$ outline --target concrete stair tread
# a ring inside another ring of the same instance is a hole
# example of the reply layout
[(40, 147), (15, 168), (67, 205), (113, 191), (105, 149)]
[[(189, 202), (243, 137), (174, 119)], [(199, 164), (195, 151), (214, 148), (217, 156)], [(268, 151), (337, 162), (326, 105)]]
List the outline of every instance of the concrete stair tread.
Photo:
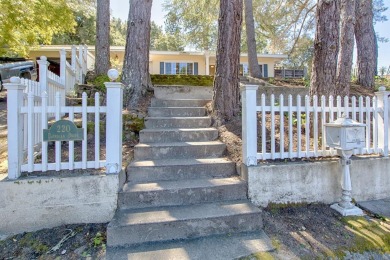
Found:
[(135, 146), (135, 148), (140, 147), (138, 148), (145, 147), (178, 147), (197, 146), (202, 146), (200, 147), (207, 146), (211, 146), (215, 145), (219, 146), (222, 145), (224, 146), (225, 144), (223, 142), (219, 141), (207, 141), (203, 142), (180, 142), (160, 143), (140, 143)]
[(199, 219), (205, 220), (209, 218), (219, 218), (239, 215), (256, 214), (260, 214), (261, 210), (246, 200), (240, 200), (238, 201), (228, 201), (212, 203), (206, 203), (193, 205), (160, 207), (150, 208), (121, 210), (117, 212), (113, 220), (110, 222), (109, 227), (111, 226), (119, 227), (135, 225), (144, 225), (160, 223), (167, 223), (179, 221), (193, 221)]
[(207, 119), (211, 118), (207, 116), (195, 117), (188, 116), (186, 117), (153, 117), (147, 116), (149, 117), (145, 117), (145, 120), (151, 120), (149, 119), (158, 120), (177, 119), (181, 119), (179, 120), (188, 119), (194, 120), (198, 119), (203, 120), (203, 119)]
[(180, 107), (182, 106), (178, 107), (180, 106), (162, 106), (160, 107), (151, 107), (149, 108), (156, 109), (196, 109), (200, 108), (205, 109), (205, 107), (203, 106), (194, 107), (192, 106), (184, 107), (186, 106)]
[(155, 160), (151, 160), (135, 161), (130, 164), (129, 167), (133, 166), (136, 167), (144, 167), (163, 166), (173, 166), (180, 165), (184, 166), (200, 164), (219, 164), (232, 163), (229, 159), (225, 158), (197, 158), (195, 159), (175, 159)]
[(163, 128), (145, 129), (144, 129), (139, 132), (171, 132), (169, 131), (176, 132), (181, 132), (202, 131), (217, 131), (217, 129), (212, 127), (207, 127), (209, 128)]
[(140, 192), (145, 191), (145, 192), (165, 190), (176, 190), (179, 188), (185, 189), (198, 188), (205, 188), (217, 186), (229, 186), (241, 184), (244, 184), (245, 182), (237, 177), (231, 177), (227, 178), (207, 178), (191, 180), (164, 181), (162, 181), (151, 183), (126, 183), (123, 188), (123, 192)]
[(211, 236), (195, 239), (189, 239), (185, 240), (145, 244), (137, 246), (127, 247), (121, 248), (107, 247), (107, 260), (125, 260), (129, 259), (148, 260), (152, 259), (171, 260), (203, 260), (210, 259), (217, 260), (236, 259), (248, 256), (255, 253), (272, 251), (274, 248), (270, 239), (262, 230), (254, 232), (245, 232), (236, 234), (228, 235)]

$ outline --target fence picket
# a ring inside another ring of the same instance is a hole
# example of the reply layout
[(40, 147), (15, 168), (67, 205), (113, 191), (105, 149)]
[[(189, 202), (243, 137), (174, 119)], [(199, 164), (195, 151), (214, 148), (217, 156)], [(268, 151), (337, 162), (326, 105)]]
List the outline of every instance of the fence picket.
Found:
[(83, 91), (82, 98), (82, 127), (84, 130), (84, 138), (82, 142), (82, 169), (86, 169), (87, 167), (87, 94), (84, 92)]
[(27, 151), (28, 165), (28, 172), (33, 172), (34, 156), (34, 116), (33, 112), (34, 102), (34, 93), (30, 90), (28, 93), (28, 101), (27, 99), (28, 109), (27, 120), (28, 124), (27, 129), (27, 135), (28, 141), (27, 145), (28, 149)]
[(285, 158), (284, 153), (284, 98), (282, 94), (280, 94), (279, 99), (280, 106), (278, 107), (280, 108), (279, 113), (280, 121), (279, 119), (280, 125), (280, 146), (280, 158), (283, 159)]
[(372, 101), (373, 113), (372, 111), (373, 119), (373, 151), (374, 153), (378, 153), (378, 113), (379, 113), (378, 109), (378, 105), (377, 98), (375, 97), (373, 97)]
[[(61, 169), (61, 141), (55, 141), (55, 155), (56, 171), (60, 171)], [(61, 106), (61, 95), (58, 91), (56, 94), (56, 98), (55, 111), (56, 109), (55, 115), (55, 119), (56, 121), (60, 120)]]
[(352, 101), (351, 99), (352, 107), (352, 119), (356, 121), (356, 112), (357, 114), (356, 107), (356, 97), (354, 96), (352, 96)]
[(301, 127), (301, 96), (299, 95), (297, 95), (297, 116), (296, 114), (297, 120), (297, 146), (298, 158), (301, 158), (302, 154), (301, 155), (302, 139), (301, 132), (302, 134)]
[(310, 100), (308, 95), (306, 95), (305, 98), (305, 136), (305, 147), (306, 157), (309, 157), (310, 151), (310, 109), (309, 111), (310, 105)]
[[(68, 148), (69, 154), (69, 170), (74, 170), (74, 141), (69, 141), (69, 150)], [(74, 107), (70, 107), (69, 116), (69, 120), (72, 122), (74, 122)]]
[(95, 169), (98, 169), (100, 166), (100, 96), (98, 92), (96, 92), (95, 95), (95, 139)]
[[(42, 129), (48, 129), (48, 123), (47, 108), (48, 96), (46, 91), (45, 90), (42, 94), (42, 109), (41, 113), (42, 125)], [(42, 171), (45, 172), (47, 171), (48, 159), (48, 142), (46, 141), (42, 141)]]
[(289, 138), (289, 158), (292, 159), (293, 157), (292, 150), (293, 152), (293, 114), (292, 107), (293, 109), (292, 102), (292, 97), (291, 93), (288, 97), (288, 120)]
[(324, 157), (326, 150), (326, 142), (324, 134), (325, 132), (326, 114), (326, 108), (325, 110), (326, 103), (326, 99), (324, 95), (322, 95), (321, 98), (321, 132), (322, 136), (321, 141), (322, 141), (321, 152)]
[(265, 158), (266, 152), (266, 116), (265, 116), (266, 114), (264, 109), (265, 105), (265, 94), (262, 94), (261, 99), (261, 105), (262, 109), (261, 113), (262, 117), (261, 116), (262, 120), (261, 128), (262, 130), (262, 155), (263, 161), (266, 157)]
[(275, 99), (274, 94), (271, 94), (271, 130), (271, 139), (270, 137), (271, 145), (271, 159), (275, 159)]
[(317, 157), (318, 155), (318, 98), (315, 94), (313, 97), (313, 125), (314, 145), (314, 157)]
[(341, 117), (342, 115), (342, 107), (341, 100), (341, 96), (337, 96), (336, 102), (337, 104), (337, 118)]
[(371, 125), (370, 127), (369, 122), (371, 122), (371, 118), (370, 107), (371, 104), (370, 97), (366, 97), (366, 112), (365, 110), (366, 116), (366, 124), (368, 124), (366, 127), (366, 151), (368, 152), (370, 151), (371, 135)]

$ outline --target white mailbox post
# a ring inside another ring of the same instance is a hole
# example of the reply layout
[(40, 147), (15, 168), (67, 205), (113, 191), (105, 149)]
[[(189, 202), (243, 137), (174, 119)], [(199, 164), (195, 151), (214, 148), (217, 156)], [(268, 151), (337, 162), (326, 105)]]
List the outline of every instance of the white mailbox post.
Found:
[(326, 139), (326, 143), (329, 147), (337, 149), (337, 153), (341, 158), (342, 172), (342, 194), (341, 201), (330, 206), (344, 216), (359, 215), (363, 215), (363, 211), (351, 203), (351, 192), (352, 190), (350, 174), (350, 167), (351, 161), (350, 157), (354, 154), (352, 150), (365, 147), (365, 124), (360, 123), (348, 118), (344, 115), (333, 122), (325, 124)]

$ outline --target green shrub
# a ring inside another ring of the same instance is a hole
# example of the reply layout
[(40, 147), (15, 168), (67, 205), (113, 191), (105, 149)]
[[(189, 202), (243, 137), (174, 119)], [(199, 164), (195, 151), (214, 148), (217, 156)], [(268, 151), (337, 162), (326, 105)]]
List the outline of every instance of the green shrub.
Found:
[(182, 85), (203, 86), (212, 86), (213, 84), (214, 77), (212, 76), (200, 75), (162, 75), (152, 74), (151, 78), (153, 85)]

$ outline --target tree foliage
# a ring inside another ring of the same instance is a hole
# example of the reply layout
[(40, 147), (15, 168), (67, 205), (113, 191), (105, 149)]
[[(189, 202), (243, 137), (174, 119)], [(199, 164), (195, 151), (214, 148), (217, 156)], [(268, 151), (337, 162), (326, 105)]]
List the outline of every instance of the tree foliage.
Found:
[(185, 37), (186, 44), (190, 45), (199, 50), (215, 50), (217, 41), (217, 32), (218, 26), (217, 22), (219, 9), (219, 0), (190, 0), (186, 1), (178, 0), (165, 0), (163, 6), (168, 12), (166, 16), (166, 31), (170, 33), (177, 33), (180, 31)]
[(183, 40), (183, 36), (180, 30), (173, 30), (167, 31), (166, 29), (164, 33), (163, 27), (158, 25), (153, 21), (151, 23), (151, 31), (150, 48), (151, 50), (166, 51), (183, 51), (185, 47), (185, 41)]
[[(275, 53), (286, 53), (290, 54), (291, 59), (288, 65), (293, 65), (305, 63), (309, 60), (308, 56), (307, 43), (309, 39), (312, 39), (315, 23), (314, 24), (316, 0), (253, 0), (253, 11), (255, 22), (256, 49), (258, 53), (264, 52)], [(217, 36), (217, 26), (219, 6), (217, 0), (205, 1), (207, 0), (189, 0), (185, 1), (175, 0), (165, 0), (163, 6), (167, 12), (166, 19), (166, 28), (173, 30), (178, 30), (184, 35), (185, 45), (193, 46), (196, 50), (216, 50)], [(246, 28), (243, 25), (241, 37), (241, 52), (247, 52)], [(306, 59), (298, 59), (302, 55)]]
[(51, 44), (56, 45), (68, 45), (77, 44), (75, 45), (81, 44), (94, 45), (96, 41), (96, 15), (87, 15), (80, 11), (73, 11), (74, 16), (76, 24), (73, 31), (69, 32), (61, 33), (54, 35)]
[(65, 0), (27, 0), (23, 1), (17, 0), (0, 0), (0, 7), (0, 56), (27, 56), (29, 49), (40, 44), (50, 44), (54, 35), (74, 31), (75, 22), (72, 10), (70, 4)]

